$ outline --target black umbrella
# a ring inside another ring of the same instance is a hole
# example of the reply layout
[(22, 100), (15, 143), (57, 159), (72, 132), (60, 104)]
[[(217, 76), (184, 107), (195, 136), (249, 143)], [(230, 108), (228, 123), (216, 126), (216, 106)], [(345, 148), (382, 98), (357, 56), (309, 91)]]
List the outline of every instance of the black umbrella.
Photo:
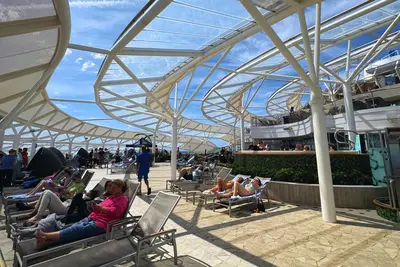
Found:
[(58, 156), (58, 157), (62, 163), (64, 166), (66, 162), (66, 159), (64, 155), (61, 151), (54, 147), (49, 147), (48, 149), (54, 153), (54, 154)]
[(77, 151), (77, 155), (85, 159), (89, 159), (89, 152), (83, 148), (80, 148), (78, 152)]
[(36, 153), (29, 163), (26, 170), (31, 171), (31, 176), (40, 177), (44, 177), (49, 176), (56, 172), (63, 167), (63, 164), (57, 155), (52, 152), (51, 150), (44, 147), (41, 147)]

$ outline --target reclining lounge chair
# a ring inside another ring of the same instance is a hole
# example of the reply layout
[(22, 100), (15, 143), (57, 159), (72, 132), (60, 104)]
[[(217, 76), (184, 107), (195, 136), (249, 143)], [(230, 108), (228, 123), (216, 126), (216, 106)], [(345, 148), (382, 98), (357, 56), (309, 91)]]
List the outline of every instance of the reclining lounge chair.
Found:
[[(231, 217), (231, 210), (232, 206), (237, 205), (253, 202), (257, 208), (257, 201), (262, 198), (262, 194), (264, 190), (267, 186), (268, 184), (271, 180), (271, 178), (267, 178), (257, 177), (261, 180), (261, 185), (259, 189), (253, 194), (248, 196), (238, 197), (233, 197), (225, 199), (218, 199), (214, 197), (213, 200), (213, 211), (215, 212), (216, 205), (217, 206), (222, 206), (228, 208), (228, 212), (230, 217)], [(268, 201), (269, 203), (269, 198), (267, 194)]]
[[(129, 200), (129, 203), (126, 211), (123, 217), (118, 220), (113, 221), (109, 223), (107, 229), (111, 229), (104, 234), (66, 244), (56, 245), (42, 251), (36, 251), (36, 239), (23, 240), (16, 244), (14, 260), (14, 266), (19, 266), (23, 267), (30, 266), (33, 264), (39, 264), (44, 261), (51, 259), (63, 252), (68, 252), (72, 249), (91, 243), (103, 242), (111, 238), (111, 234), (112, 234), (122, 227), (125, 227), (128, 223), (132, 223), (133, 221), (137, 221), (138, 217), (132, 217), (129, 211), (137, 194), (139, 187), (139, 183), (130, 181), (127, 181), (129, 187), (125, 193)], [(128, 213), (131, 217), (127, 217)]]
[[(27, 227), (23, 227), (20, 223), (16, 223), (11, 225), (11, 235), (13, 238), (14, 245), (19, 241), (23, 239), (33, 238), (34, 236), (35, 231), (40, 228), (39, 225)], [(111, 181), (112, 180), (106, 178), (102, 178), (99, 182), (99, 183), (95, 185), (96, 186), (89, 191), (96, 191), (98, 197), (104, 194), (105, 190), (106, 190), (105, 185), (107, 181)], [(60, 219), (66, 216), (57, 216), (56, 214), (56, 218)], [(128, 198), (130, 197), (128, 194)]]
[[(205, 208), (207, 208), (208, 202), (209, 199), (213, 199), (215, 196), (215, 194), (205, 194), (203, 193), (207, 190), (202, 190), (199, 192), (195, 192), (196, 194), (193, 195), (193, 204), (195, 201), (195, 195), (196, 197), (197, 193), (202, 193), (200, 195), (200, 200), (202, 200)], [(234, 176), (233, 175), (229, 175), (223, 180), (226, 182), (234, 180), (238, 178), (238, 177), (242, 177), (244, 180), (242, 184), (246, 183), (246, 182), (250, 177), (250, 175), (246, 175), (238, 174)], [(224, 193), (224, 191), (222, 191), (218, 193)]]
[[(199, 188), (199, 183), (196, 181), (183, 181), (171, 180), (167, 180), (166, 183), (166, 189), (168, 189), (168, 183), (170, 183), (170, 189), (173, 193), (176, 189), (177, 190), (179, 195), (181, 188), (188, 188), (188, 189), (192, 186), (193, 190), (195, 190), (195, 188)], [(205, 190), (211, 186), (215, 184), (217, 177), (220, 177), (224, 179), (231, 173), (232, 169), (230, 168), (222, 167), (221, 169), (215, 177), (213, 177), (212, 181), (208, 180), (207, 184), (205, 179), (202, 184), (207, 185), (209, 185), (205, 187), (203, 186), (200, 188), (206, 188), (203, 190)]]
[[(176, 229), (164, 231), (162, 230), (169, 217), (175, 208), (181, 196), (159, 192), (149, 206), (143, 216), (133, 217), (139, 220), (130, 227), (125, 228), (126, 235), (119, 239), (114, 239), (114, 227), (109, 238), (111, 240), (63, 256), (35, 264), (29, 266), (42, 267), (56, 267), (83, 266), (87, 267), (102, 266), (113, 266), (119, 263), (129, 260), (135, 260), (135, 266), (140, 266), (140, 257), (149, 252), (153, 252), (159, 247), (170, 244), (174, 247), (174, 261), (177, 265), (177, 251), (175, 237)], [(75, 245), (80, 245), (82, 242), (77, 241)], [(22, 262), (18, 259), (21, 266), (25, 266)], [(128, 223), (132, 224), (132, 220)]]
[[(6, 224), (8, 236), (9, 238), (11, 233), (11, 229), (10, 225), (16, 222), (16, 217), (22, 215), (27, 214), (31, 211), (19, 211), (17, 210), (15, 205), (20, 199), (15, 199), (11, 198), (5, 200), (4, 207), (6, 220)], [(94, 174), (94, 173), (95, 172), (86, 170), (82, 177), (82, 181), (84, 184), (86, 188), (88, 185)], [(42, 192), (41, 192), (32, 197), (24, 198), (22, 199), (25, 201), (33, 201), (37, 200)]]

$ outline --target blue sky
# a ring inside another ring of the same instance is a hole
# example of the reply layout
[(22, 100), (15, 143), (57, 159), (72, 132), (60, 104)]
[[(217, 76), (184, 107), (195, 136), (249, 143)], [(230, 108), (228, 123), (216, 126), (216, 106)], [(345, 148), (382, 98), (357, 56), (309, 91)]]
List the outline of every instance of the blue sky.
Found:
[[(138, 35), (128, 46), (141, 47), (187, 49), (201, 49), (214, 40), (229, 28), (240, 26), (250, 17), (237, 0), (226, 0), (226, 5), (220, 5), (220, 0), (182, 0), (182, 2), (207, 9), (212, 9), (224, 13), (230, 13), (231, 17), (219, 16), (193, 9), (189, 9), (182, 5), (172, 4), (155, 20), (147, 26), (147, 30)], [(141, 8), (146, 4), (146, 0), (70, 0), (72, 30), (71, 35), (71, 43), (110, 49), (117, 38)], [(80, 99), (94, 101), (94, 91), (93, 87), (103, 56), (99, 54), (68, 49), (63, 60), (53, 75), (47, 88), (50, 98)], [(247, 61), (273, 47), (272, 43), (262, 31), (235, 45), (220, 66), (224, 68), (235, 69)], [(186, 58), (147, 57), (121, 57), (135, 75), (141, 78), (147, 77), (162, 76), (174, 66)], [(80, 119), (97, 118), (110, 118), (95, 104), (84, 104), (64, 102), (55, 102), (59, 108), (69, 114)], [(278, 81), (266, 81), (252, 103), (250, 111), (258, 115), (267, 115), (264, 107), (269, 96), (285, 83)], [(322, 5), (322, 18), (326, 19), (364, 1), (358, 0), (325, 0)], [(278, 23), (273, 27), (284, 41), (300, 31), (297, 14)], [(229, 73), (217, 69), (194, 98), (201, 100), (211, 87)], [(204, 123), (215, 124), (206, 120), (200, 109), (201, 102), (194, 102), (184, 111), (183, 115)], [(206, 67), (198, 67), (188, 92), (188, 97), (193, 92), (210, 70)], [(325, 61), (344, 53), (347, 45), (341, 44), (322, 53), (320, 61)], [(123, 129), (135, 130), (136, 128), (114, 120), (95, 121), (95, 123), (100, 125)], [(308, 26), (314, 25), (315, 13), (315, 7), (309, 7), (306, 11)], [(127, 78), (126, 74), (119, 70), (110, 70), (106, 79), (113, 78)], [(181, 98), (184, 89), (189, 78), (189, 74), (178, 83), (178, 94)], [(358, 38), (352, 43), (355, 47), (375, 38), (367, 35)], [(115, 91), (122, 94), (130, 92), (134, 88), (126, 87), (114, 87)], [(282, 61), (282, 56), (278, 55), (263, 65), (273, 65)], [(297, 75), (290, 67), (278, 72), (290, 75)], [(221, 54), (210, 59), (206, 64), (215, 65)], [(194, 23), (173, 22), (173, 18)], [(199, 23), (216, 26), (198, 26)], [(218, 146), (225, 143), (214, 140)], [(335, 34), (335, 32), (327, 32), (326, 36)], [(246, 77), (238, 77), (236, 82)], [(169, 102), (173, 107), (173, 100)], [(182, 35), (174, 34), (176, 31)], [(307, 66), (303, 60), (302, 65)], [(174, 96), (173, 90), (170, 98)], [(160, 33), (161, 30), (167, 33)]]

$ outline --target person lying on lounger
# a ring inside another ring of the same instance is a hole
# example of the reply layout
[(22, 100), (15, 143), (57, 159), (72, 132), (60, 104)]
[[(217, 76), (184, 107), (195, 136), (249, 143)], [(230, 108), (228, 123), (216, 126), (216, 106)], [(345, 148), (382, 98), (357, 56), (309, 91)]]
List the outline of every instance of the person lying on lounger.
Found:
[(223, 193), (216, 192), (216, 197), (220, 199), (221, 198), (226, 198), (242, 196), (248, 196), (253, 194), (260, 188), (261, 184), (261, 182), (259, 178), (255, 178), (250, 180), (250, 182), (243, 185), (238, 181), (234, 182), (233, 190), (231, 192)]
[[(71, 202), (70, 201), (76, 194), (83, 193), (85, 186), (81, 179), (81, 173), (75, 172), (72, 176), (72, 182), (65, 191), (63, 191), (60, 197), (53, 192), (49, 190), (45, 190), (40, 196), (39, 200), (32, 202), (26, 204), (29, 206), (35, 206), (34, 210), (28, 215), (29, 219), (27, 220), (28, 224), (33, 223), (38, 221), (45, 215), (45, 211), (48, 210), (52, 213), (56, 213), (58, 215), (65, 215)], [(61, 199), (65, 200), (64, 203)]]
[(36, 248), (40, 249), (58, 242), (65, 243), (73, 242), (79, 240), (106, 233), (107, 228), (107, 224), (111, 221), (121, 218), (125, 213), (128, 206), (128, 199), (124, 194), (127, 188), (127, 187), (124, 181), (118, 179), (112, 181), (112, 195), (108, 197), (102, 202), (99, 204), (93, 204), (93, 211), (89, 216), (67, 228), (60, 231), (45, 233), (39, 230), (36, 234)]
[(64, 185), (62, 186), (55, 183), (53, 179), (54, 179), (55, 175), (47, 177), (41, 181), (40, 181), (38, 185), (27, 194), (29, 196), (33, 196), (37, 193), (43, 190), (43, 188), (46, 190), (50, 190), (54, 192), (56, 192), (60, 190), (60, 189), (67, 188), (71, 181), (71, 177), (72, 173), (71, 169), (67, 168), (63, 170), (63, 172), (65, 177), (64, 180)]
[(220, 192), (230, 190), (233, 188), (235, 182), (242, 183), (244, 182), (244, 178), (240, 176), (239, 177), (232, 179), (234, 180), (225, 181), (222, 177), (218, 177), (217, 179), (217, 183), (211, 190), (211, 192), (215, 192), (213, 193)]

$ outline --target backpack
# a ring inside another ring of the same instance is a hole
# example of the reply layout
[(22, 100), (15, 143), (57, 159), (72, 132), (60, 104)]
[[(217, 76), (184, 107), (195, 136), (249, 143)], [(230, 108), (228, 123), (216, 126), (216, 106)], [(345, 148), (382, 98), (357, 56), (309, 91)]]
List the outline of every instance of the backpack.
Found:
[(40, 178), (30, 178), (27, 180), (23, 181), (22, 188), (33, 188), (37, 185), (38, 185), (41, 180)]

